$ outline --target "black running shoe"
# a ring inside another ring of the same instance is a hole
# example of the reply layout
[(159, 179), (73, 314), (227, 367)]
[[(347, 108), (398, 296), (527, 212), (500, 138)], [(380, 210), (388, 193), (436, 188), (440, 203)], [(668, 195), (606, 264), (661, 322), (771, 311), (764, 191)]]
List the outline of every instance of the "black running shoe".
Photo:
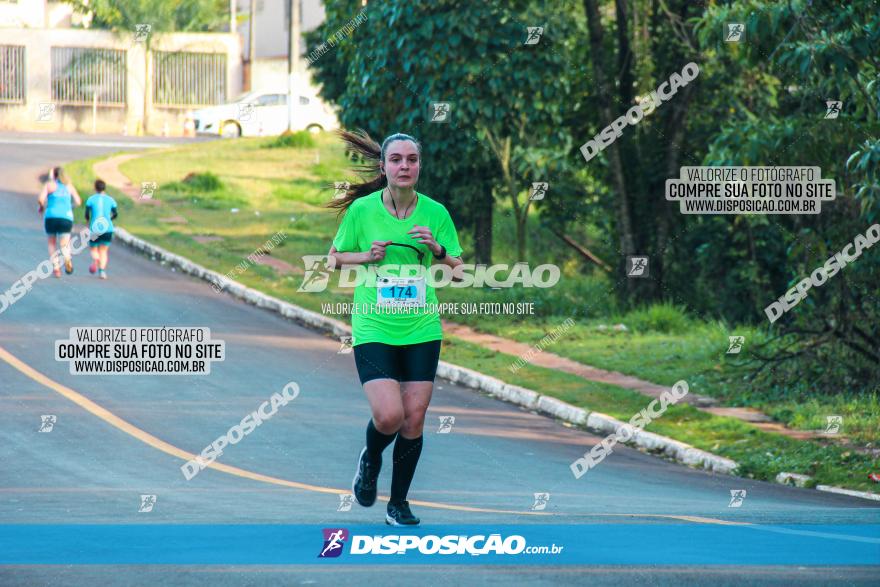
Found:
[(420, 519), (413, 515), (409, 507), (408, 501), (404, 500), (399, 502), (389, 502), (386, 515), (386, 524), (394, 526), (414, 526), (420, 524)]
[(367, 449), (365, 446), (360, 453), (358, 464), (352, 485), (352, 491), (357, 501), (361, 506), (368, 507), (372, 506), (375, 502), (377, 497), (377, 481), (382, 464), (380, 455), (378, 463), (372, 463), (367, 456)]

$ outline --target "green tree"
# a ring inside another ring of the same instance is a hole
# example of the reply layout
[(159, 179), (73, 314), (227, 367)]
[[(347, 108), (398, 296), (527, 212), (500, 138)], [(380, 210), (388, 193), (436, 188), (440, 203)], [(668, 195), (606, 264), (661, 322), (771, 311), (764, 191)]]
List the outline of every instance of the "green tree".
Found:
[(126, 0), (122, 2), (111, 0), (64, 0), (80, 14), (92, 14), (91, 28), (105, 29), (124, 32), (133, 32), (136, 24), (151, 24), (154, 31), (161, 32), (183, 31), (192, 32), (210, 32), (223, 30), (228, 21), (229, 4), (227, 0)]
[[(323, 96), (340, 106), (342, 126), (363, 128), (377, 138), (399, 130), (416, 135), (424, 142), (422, 188), (434, 194), (450, 194), (445, 198), (456, 216), (467, 222), (473, 234), (478, 262), (491, 262), (491, 238), (495, 198), (505, 198), (511, 201), (517, 227), (518, 258), (526, 260), (526, 222), (531, 203), (523, 199), (533, 182), (566, 170), (558, 161), (572, 148), (563, 123), (564, 110), (571, 101), (570, 62), (574, 61), (570, 42), (572, 22), (564, 13), (539, 12), (527, 2), (488, 2), (466, 5), (446, 0), (437, 2), (371, 3), (366, 7), (368, 19), (351, 36), (311, 64), (317, 80), (323, 84)], [(327, 21), (306, 38), (312, 51), (357, 14), (358, 2), (344, 2), (327, 8)], [(554, 188), (553, 181), (546, 201), (562, 206), (584, 194)], [(432, 103), (449, 102), (451, 114), (447, 123), (433, 122)], [(544, 26), (544, 33), (537, 44), (526, 44), (529, 26)]]
[[(877, 168), (880, 157), (878, 112), (880, 96), (877, 80), (880, 73), (880, 17), (872, 1), (858, 0), (843, 5), (833, 2), (794, 0), (784, 3), (749, 1), (714, 7), (696, 24), (701, 43), (737, 81), (730, 84), (731, 115), (724, 118), (706, 156), (707, 164), (726, 165), (768, 164), (821, 166), (823, 177), (837, 180), (837, 200), (823, 204), (820, 216), (740, 217), (733, 222), (712, 224), (721, 238), (747, 235), (753, 266), (738, 262), (728, 267), (734, 275), (748, 275), (759, 281), (767, 296), (756, 303), (762, 309), (879, 219), (880, 207)], [(774, 381), (790, 385), (798, 379), (827, 391), (876, 387), (880, 379), (880, 299), (876, 296), (880, 273), (880, 249), (869, 249), (820, 288), (811, 289), (809, 296), (772, 326), (777, 337), (768, 344), (760, 370)], [(727, 21), (746, 23), (746, 42), (726, 48), (717, 33)], [(829, 99), (843, 104), (838, 118), (825, 118)]]

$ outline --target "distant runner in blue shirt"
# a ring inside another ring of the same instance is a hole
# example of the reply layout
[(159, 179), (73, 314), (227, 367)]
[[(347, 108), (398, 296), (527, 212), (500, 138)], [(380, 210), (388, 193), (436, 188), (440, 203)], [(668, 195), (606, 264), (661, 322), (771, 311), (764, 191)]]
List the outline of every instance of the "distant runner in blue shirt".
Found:
[(99, 178), (94, 184), (96, 193), (90, 196), (86, 202), (85, 211), (85, 217), (89, 224), (89, 229), (91, 234), (89, 243), (91, 255), (93, 262), (88, 270), (93, 274), (97, 271), (99, 279), (107, 279), (106, 268), (108, 263), (109, 247), (111, 243), (114, 229), (112, 221), (117, 217), (117, 203), (113, 198), (105, 193), (106, 183)]
[(73, 207), (82, 204), (81, 198), (61, 167), (56, 167), (49, 170), (48, 178), (38, 198), (39, 211), (44, 217), (44, 228), (48, 238), (48, 250), (54, 267), (53, 272), (55, 277), (61, 278), (60, 264), (57, 252), (57, 244), (60, 244), (66, 273), (73, 274), (73, 267), (69, 245), (71, 231), (73, 224)]

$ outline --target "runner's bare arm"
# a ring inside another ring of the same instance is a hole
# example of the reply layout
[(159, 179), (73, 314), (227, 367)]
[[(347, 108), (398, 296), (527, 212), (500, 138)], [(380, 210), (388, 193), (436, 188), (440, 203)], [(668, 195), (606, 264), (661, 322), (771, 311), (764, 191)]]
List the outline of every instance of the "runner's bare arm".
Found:
[(49, 190), (49, 186), (48, 181), (43, 187), (38, 197), (38, 208), (40, 213), (42, 213), (46, 206)]
[(81, 206), (82, 202), (81, 198), (74, 186), (71, 183), (69, 190), (71, 194), (75, 207)]
[(374, 261), (371, 257), (371, 251), (363, 252), (340, 252), (332, 245), (328, 255), (331, 260), (331, 269), (345, 265), (364, 264)]
[[(441, 246), (436, 240), (430, 228), (426, 226), (415, 225), (408, 233), (418, 242), (427, 246), (432, 253), (436, 255), (441, 253)], [(444, 264), (450, 266), (454, 273), (455, 268), (463, 264), (461, 257), (454, 257), (447, 255), (442, 259), (432, 259), (432, 264)], [(463, 281), (463, 278), (457, 277), (453, 274), (453, 281)]]

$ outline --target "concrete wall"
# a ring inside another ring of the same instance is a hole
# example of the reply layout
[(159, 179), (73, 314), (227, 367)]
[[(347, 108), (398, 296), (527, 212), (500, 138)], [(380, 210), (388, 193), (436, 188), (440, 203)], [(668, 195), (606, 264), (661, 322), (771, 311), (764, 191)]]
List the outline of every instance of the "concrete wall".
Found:
[[(59, 132), (89, 132), (139, 134), (168, 134), (173, 136), (182, 134), (187, 109), (153, 106), (148, 92), (145, 97), (146, 68), (149, 64), (145, 61), (145, 43), (134, 41), (134, 34), (119, 35), (106, 31), (95, 30), (28, 28), (24, 29), (0, 28), (0, 45), (25, 45), (27, 76), (26, 102), (22, 104), (0, 104), (0, 130), (41, 130)], [(124, 107), (99, 105), (95, 117), (91, 106), (56, 105), (54, 113), (49, 120), (40, 120), (40, 103), (52, 104), (50, 84), (51, 50), (53, 46), (121, 49), (127, 51), (126, 103)], [(227, 99), (235, 98), (241, 91), (241, 49), (239, 36), (226, 33), (172, 33), (152, 35), (152, 49), (166, 51), (222, 52), (227, 54)], [(148, 102), (147, 117), (147, 129), (143, 129), (145, 98)]]

